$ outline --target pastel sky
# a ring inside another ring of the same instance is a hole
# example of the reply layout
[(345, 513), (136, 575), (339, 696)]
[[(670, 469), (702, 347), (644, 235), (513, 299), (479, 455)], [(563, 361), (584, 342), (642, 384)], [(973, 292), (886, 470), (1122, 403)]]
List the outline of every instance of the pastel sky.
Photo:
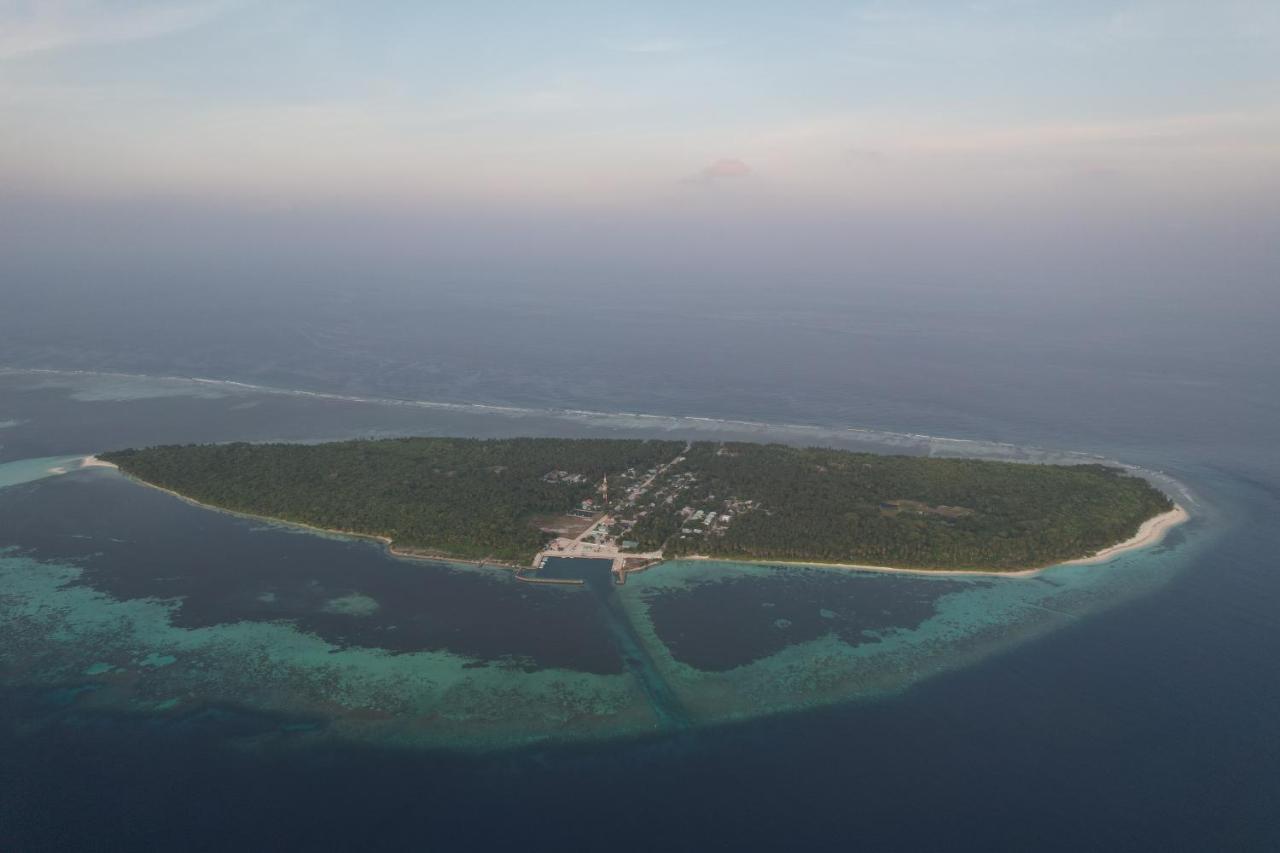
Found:
[(1135, 2), (705, 2), (327, 2), (232, 0), (0, 0), (0, 190), (28, 197), (171, 197), (235, 201), (468, 203), (482, 205), (641, 206), (729, 196), (742, 205), (924, 208), (1098, 197), (1146, 205), (1268, 202), (1280, 193), (1280, 4), (1270, 0)]

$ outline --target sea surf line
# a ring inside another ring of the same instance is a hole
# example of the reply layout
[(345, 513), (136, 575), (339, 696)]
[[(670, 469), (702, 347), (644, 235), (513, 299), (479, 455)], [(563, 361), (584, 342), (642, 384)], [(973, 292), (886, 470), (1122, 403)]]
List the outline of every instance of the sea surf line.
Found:
[(924, 450), (931, 456), (940, 453), (965, 457), (1068, 464), (1107, 464), (1157, 483), (1181, 496), (1181, 504), (1194, 506), (1198, 503), (1186, 485), (1167, 474), (1086, 451), (1048, 449), (1032, 445), (845, 426), (829, 426), (708, 417), (695, 415), (671, 415), (637, 412), (610, 412), (582, 409), (524, 407), (476, 402), (452, 402), (352, 395), (248, 383), (232, 379), (52, 368), (0, 367), (0, 375), (40, 375), (69, 378), (91, 378), (178, 383), (190, 383), (196, 387), (221, 389), (229, 393), (252, 393), (372, 405), (519, 417), (537, 416), (566, 420), (602, 420), (623, 426), (628, 420), (641, 422), (637, 426), (671, 430), (685, 428), (700, 431), (734, 430), (853, 440), (895, 447), (907, 446)]

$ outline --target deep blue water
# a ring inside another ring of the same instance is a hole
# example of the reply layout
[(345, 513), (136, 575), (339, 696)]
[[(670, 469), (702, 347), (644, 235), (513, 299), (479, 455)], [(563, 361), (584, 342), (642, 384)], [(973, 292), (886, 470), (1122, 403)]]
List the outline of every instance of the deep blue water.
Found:
[[(0, 850), (532, 849), (1267, 850), (1280, 848), (1280, 385), (1280, 346), (1267, 328), (1275, 313), (1211, 318), (1175, 304), (1145, 315), (1140, 307), (1078, 301), (1042, 316), (1013, 296), (1003, 308), (834, 298), (799, 313), (762, 293), (722, 310), (696, 293), (681, 303), (688, 311), (627, 314), (632, 304), (576, 304), (575, 317), (623, 317), (610, 333), (584, 329), (574, 353), (527, 330), (554, 312), (547, 300), (449, 295), (427, 311), (427, 298), (399, 313), (322, 298), (297, 315), (271, 305), (224, 309), (183, 335), (157, 315), (64, 320), (62, 341), (49, 339), (51, 325), (5, 339), (8, 364), (181, 373), (356, 394), (575, 407), (872, 427), (1096, 452), (1166, 471), (1188, 484), (1215, 522), (1214, 538), (1164, 587), (969, 667), (936, 676), (893, 698), (645, 738), (471, 755), (352, 746), (313, 750), (227, 748), (227, 741), (309, 724), (214, 706), (176, 718), (60, 714), (45, 691), (6, 690), (0, 710)], [(90, 451), (124, 442), (323, 437), (424, 430), (418, 413), (321, 400), (259, 401), (245, 410), (194, 397), (71, 401), (64, 386), (19, 396), (0, 385), (0, 419), (25, 421), (0, 430), (0, 461)], [(53, 537), (57, 521), (32, 503), (30, 528), (4, 536)], [(133, 559), (179, 558), (181, 543), (138, 543)], [(493, 424), (494, 432), (555, 431), (532, 416)], [(193, 625), (219, 585), (186, 590)], [(528, 643), (549, 660), (567, 651), (533, 630)], [(443, 612), (421, 626), (418, 643), (447, 628)], [(451, 433), (450, 414), (432, 413), (432, 430)], [(311, 592), (280, 589), (276, 607)], [(583, 612), (581, 632), (607, 631)], [(237, 324), (236, 311), (256, 311), (256, 324)], [(99, 516), (110, 526), (111, 502), (104, 499)], [(915, 603), (895, 603), (909, 619)], [(618, 665), (603, 653), (601, 672)]]

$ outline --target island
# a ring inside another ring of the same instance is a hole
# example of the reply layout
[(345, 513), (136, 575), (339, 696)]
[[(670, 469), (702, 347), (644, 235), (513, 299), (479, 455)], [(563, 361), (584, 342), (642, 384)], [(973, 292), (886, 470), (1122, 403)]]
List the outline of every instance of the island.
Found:
[(115, 451), (97, 456), (137, 480), (210, 507), (384, 541), (397, 555), (482, 562), (518, 568), (520, 577), (533, 580), (548, 556), (610, 558), (619, 583), (631, 572), (674, 558), (826, 564), (892, 570), (1018, 573), (1108, 555), (1127, 544), (1147, 544), (1186, 514), (1143, 478), (1103, 464), (1056, 465), (863, 453), (828, 448), (737, 442), (610, 439), (414, 437), (310, 444), (250, 443), (173, 445)]

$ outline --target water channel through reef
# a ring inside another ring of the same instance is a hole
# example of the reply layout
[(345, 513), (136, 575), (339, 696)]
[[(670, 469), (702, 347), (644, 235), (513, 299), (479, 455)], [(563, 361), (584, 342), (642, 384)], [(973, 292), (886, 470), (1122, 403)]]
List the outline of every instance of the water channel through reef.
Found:
[(633, 676), (646, 697), (656, 718), (664, 729), (677, 730), (689, 727), (691, 721), (675, 693), (659, 672), (619, 599), (612, 573), (612, 560), (602, 559), (566, 558), (554, 557), (548, 559), (539, 572), (540, 577), (560, 579), (578, 579), (584, 581), (585, 591), (594, 597), (598, 605), (597, 612), (606, 631), (613, 641), (626, 670)]

